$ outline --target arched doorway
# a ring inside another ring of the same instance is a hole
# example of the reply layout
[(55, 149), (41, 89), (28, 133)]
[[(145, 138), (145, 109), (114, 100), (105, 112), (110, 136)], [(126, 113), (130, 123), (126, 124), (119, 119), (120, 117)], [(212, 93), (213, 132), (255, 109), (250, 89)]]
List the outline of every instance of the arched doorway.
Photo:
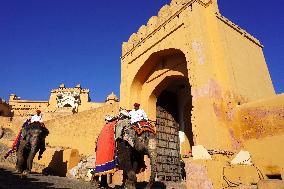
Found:
[[(189, 84), (188, 62), (184, 53), (178, 49), (166, 49), (154, 53), (153, 52), (140, 68), (135, 75), (131, 83), (130, 91), (129, 106), (135, 102), (140, 102), (143, 108), (146, 112), (151, 120), (156, 120), (157, 126), (157, 137), (158, 141), (157, 148), (158, 153), (157, 172), (158, 181), (180, 181), (181, 177), (181, 168), (180, 163), (182, 150), (185, 149), (190, 150), (190, 148), (193, 144), (193, 139), (191, 121), (192, 100), (190, 82)], [(187, 148), (183, 148), (185, 143), (187, 143)]]
[(71, 107), (69, 108), (73, 107), (68, 103), (67, 103), (62, 107)]
[(157, 164), (157, 176), (160, 181), (172, 181), (176, 182), (181, 180), (181, 166), (180, 162), (181, 158), (181, 142), (184, 142), (185, 135), (190, 141), (190, 146), (194, 145), (193, 144), (193, 140), (191, 124), (191, 119), (192, 99), (190, 93), (190, 86), (187, 77), (169, 77), (166, 85), (162, 85), (165, 87), (157, 94), (156, 92), (157, 100), (156, 105), (156, 109), (157, 137), (158, 141), (157, 150), (158, 155)]

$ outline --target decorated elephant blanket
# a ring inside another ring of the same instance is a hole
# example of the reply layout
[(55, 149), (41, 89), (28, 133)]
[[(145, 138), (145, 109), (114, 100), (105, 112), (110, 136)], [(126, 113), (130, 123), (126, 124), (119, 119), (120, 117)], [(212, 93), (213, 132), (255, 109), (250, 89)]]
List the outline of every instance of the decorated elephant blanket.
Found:
[(101, 131), (97, 141), (96, 152), (95, 177), (96, 176), (98, 176), (115, 172), (117, 163), (115, 149), (115, 126), (117, 122), (118, 121), (114, 120), (106, 124)]
[(156, 134), (156, 127), (148, 122), (149, 121), (140, 121), (132, 125), (132, 127), (136, 132), (139, 136), (140, 135), (144, 132), (150, 132), (154, 134)]
[(18, 149), (20, 142), (20, 141), (22, 137), (22, 130), (21, 128), (16, 137), (17, 138), (15, 138), (11, 148), (4, 156), (5, 159), (10, 155), (18, 150)]

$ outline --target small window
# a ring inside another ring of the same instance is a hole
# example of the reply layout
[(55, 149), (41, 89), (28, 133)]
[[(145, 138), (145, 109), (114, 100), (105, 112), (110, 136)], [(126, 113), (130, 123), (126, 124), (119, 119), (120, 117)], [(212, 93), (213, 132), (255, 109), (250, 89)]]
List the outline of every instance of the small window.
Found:
[(269, 178), (268, 179), (278, 180), (282, 180), (281, 174), (274, 174), (272, 175), (265, 175)]

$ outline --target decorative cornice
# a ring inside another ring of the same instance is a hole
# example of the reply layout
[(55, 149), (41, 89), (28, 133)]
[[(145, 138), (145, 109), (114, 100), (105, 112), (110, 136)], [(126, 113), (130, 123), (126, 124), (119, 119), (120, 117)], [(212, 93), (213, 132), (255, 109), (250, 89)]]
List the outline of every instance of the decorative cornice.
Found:
[(170, 4), (171, 5), (166, 5), (162, 7), (158, 13), (158, 16), (152, 16), (147, 23), (147, 26), (143, 25), (140, 27), (137, 33), (133, 33), (130, 37), (128, 41), (129, 42), (123, 42), (122, 47), (122, 55), (121, 59), (123, 59), (130, 54), (138, 47), (148, 39), (151, 37), (158, 31), (166, 25), (183, 11), (189, 6), (196, 2), (200, 4), (205, 7), (210, 6), (208, 5), (212, 3), (212, 0), (172, 0)]
[(262, 48), (264, 47), (259, 40), (254, 37), (239, 26), (234, 23), (225, 17), (223, 16), (219, 13), (215, 13), (217, 18), (219, 19), (226, 24), (232, 28), (245, 37), (254, 43)]

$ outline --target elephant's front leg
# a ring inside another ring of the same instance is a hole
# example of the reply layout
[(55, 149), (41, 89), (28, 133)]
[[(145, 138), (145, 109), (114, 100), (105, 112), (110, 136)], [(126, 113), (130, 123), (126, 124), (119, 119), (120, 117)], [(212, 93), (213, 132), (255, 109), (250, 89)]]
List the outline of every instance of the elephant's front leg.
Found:
[(125, 184), (124, 182), (124, 189), (135, 189), (136, 177), (135, 171), (133, 170), (132, 159), (132, 151), (131, 146), (128, 145), (127, 142), (120, 140), (117, 141), (118, 155), (119, 165), (123, 171)]
[(31, 149), (31, 150), (28, 156), (27, 161), (27, 172), (30, 173), (32, 169), (33, 160), (38, 150), (34, 149)]
[(22, 173), (25, 168), (24, 163), (25, 165), (26, 159), (24, 157), (23, 151), (19, 152), (21, 151), (18, 151), (17, 154), (16, 170), (16, 171)]
[(17, 152), (16, 154), (17, 158), (16, 167), (16, 171), (20, 172), (20, 173), (24, 171), (22, 170), (25, 170), (27, 166), (26, 163), (27, 165), (27, 152), (28, 154), (26, 147), (25, 147), (27, 142), (23, 140), (22, 140), (19, 147)]
[(151, 139), (149, 139), (148, 150), (147, 148), (149, 159), (150, 159), (151, 167), (151, 174), (150, 179), (146, 187), (146, 189), (150, 189), (153, 184), (155, 180), (156, 175), (156, 171), (157, 155), (156, 147), (157, 141), (153, 138)]

